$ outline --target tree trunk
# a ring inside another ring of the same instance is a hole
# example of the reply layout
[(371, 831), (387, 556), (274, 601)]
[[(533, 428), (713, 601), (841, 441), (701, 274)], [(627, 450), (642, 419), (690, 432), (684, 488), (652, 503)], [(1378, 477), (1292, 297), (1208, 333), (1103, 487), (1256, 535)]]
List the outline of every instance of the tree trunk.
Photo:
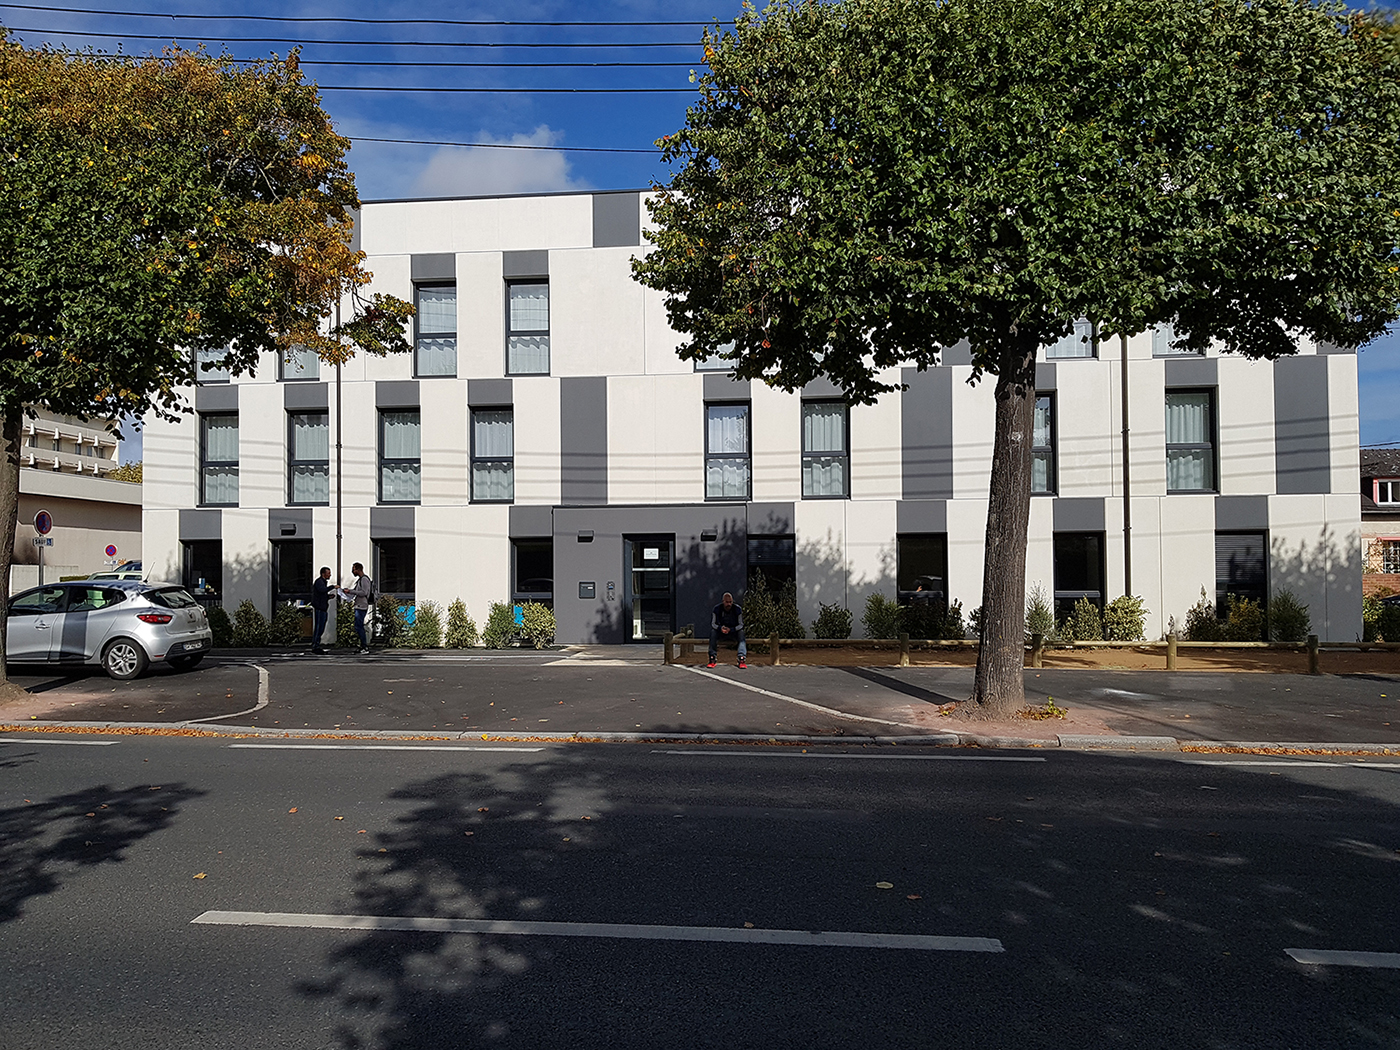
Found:
[(995, 427), (985, 544), (981, 638), (972, 699), (985, 717), (1001, 717), (1024, 704), (1024, 673), (1025, 568), (1029, 513), (1035, 395), (1036, 346), (1033, 342), (1005, 355), (995, 390)]
[(19, 456), (23, 417), (23, 409), (16, 406), (6, 411), (0, 421), (0, 701), (6, 700), (4, 686), (8, 683), (6, 661), (6, 623), (10, 590), (10, 580), (16, 534), (19, 494)]

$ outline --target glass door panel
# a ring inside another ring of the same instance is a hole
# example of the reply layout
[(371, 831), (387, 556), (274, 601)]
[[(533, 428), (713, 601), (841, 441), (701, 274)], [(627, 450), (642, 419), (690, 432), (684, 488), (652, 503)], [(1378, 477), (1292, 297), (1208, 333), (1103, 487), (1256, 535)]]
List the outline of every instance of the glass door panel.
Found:
[(627, 600), (628, 639), (635, 641), (659, 640), (665, 632), (674, 631), (674, 536), (632, 537), (624, 539), (627, 570)]

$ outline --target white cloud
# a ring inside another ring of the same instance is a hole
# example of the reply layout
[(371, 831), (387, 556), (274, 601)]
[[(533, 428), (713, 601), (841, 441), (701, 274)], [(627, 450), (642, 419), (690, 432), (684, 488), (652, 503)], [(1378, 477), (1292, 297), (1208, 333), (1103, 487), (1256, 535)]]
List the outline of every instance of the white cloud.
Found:
[[(434, 152), (413, 183), (411, 195), (417, 197), (443, 197), (589, 189), (587, 182), (571, 178), (568, 158), (558, 150), (442, 147)], [(483, 132), (474, 137), (474, 141), (524, 146), (553, 146), (562, 136), (545, 125), (540, 125), (533, 132), (500, 139)]]

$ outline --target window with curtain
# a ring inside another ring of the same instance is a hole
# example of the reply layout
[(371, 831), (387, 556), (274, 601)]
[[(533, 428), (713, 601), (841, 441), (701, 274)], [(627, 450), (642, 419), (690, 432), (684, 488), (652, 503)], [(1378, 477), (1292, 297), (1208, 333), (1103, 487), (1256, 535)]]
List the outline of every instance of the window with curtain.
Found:
[(802, 481), (804, 498), (841, 498), (849, 495), (848, 405), (839, 401), (809, 401), (802, 404)]
[(239, 425), (238, 414), (208, 414), (200, 416), (201, 503), (209, 505), (237, 506), (239, 497)]
[(289, 348), (283, 352), (281, 363), (281, 377), (284, 381), (315, 380), (319, 378), (319, 358), (314, 351), (304, 346), (298, 345)]
[(735, 344), (731, 341), (718, 347), (713, 355), (703, 360), (696, 360), (694, 366), (696, 371), (707, 371), (728, 372), (733, 370), (734, 364), (720, 355), (732, 352)]
[(511, 502), (514, 496), (513, 407), (473, 409), (472, 414), (471, 459), (472, 501), (477, 502)]
[(1034, 412), (1032, 443), (1031, 486), (1032, 494), (1054, 494), (1056, 490), (1056, 472), (1054, 416), (1054, 393), (1037, 395)]
[(419, 285), (415, 287), (416, 307), (415, 374), (420, 377), (447, 376), (452, 377), (457, 375), (457, 290), (455, 284)]
[(197, 365), (197, 382), (201, 384), (226, 383), (231, 381), (231, 374), (229, 369), (223, 365), (214, 362), (222, 362), (228, 352), (226, 347), (216, 349), (202, 349), (198, 351), (196, 359)]
[(379, 418), (380, 430), (379, 450), (380, 503), (417, 503), (420, 497), (421, 450), (419, 410), (398, 410), (381, 410)]
[(1046, 348), (1045, 353), (1046, 358), (1052, 359), (1095, 358), (1095, 347), (1093, 337), (1093, 325), (1089, 320), (1081, 319), (1075, 322), (1071, 332)]
[(289, 504), (328, 504), (330, 500), (329, 483), (329, 416), (327, 412), (290, 413), (288, 446), (289, 454)]
[(1228, 598), (1230, 594), (1262, 604), (1267, 603), (1268, 551), (1267, 534), (1260, 532), (1222, 533), (1215, 534), (1217, 614), (1223, 617), (1228, 612)]
[(749, 499), (751, 466), (750, 459), (749, 404), (706, 404), (706, 498), (713, 500), (740, 499)]
[(1156, 326), (1152, 333), (1152, 345), (1153, 355), (1158, 357), (1173, 356), (1202, 356), (1202, 351), (1193, 350), (1188, 348), (1178, 348), (1172, 344), (1178, 338), (1174, 327), (1169, 324)]
[(549, 286), (547, 282), (533, 280), (509, 282), (507, 286), (508, 302), (507, 373), (512, 375), (535, 374), (548, 374), (550, 366), (549, 307)]
[(1213, 391), (1166, 391), (1166, 467), (1168, 492), (1207, 492), (1215, 490)]

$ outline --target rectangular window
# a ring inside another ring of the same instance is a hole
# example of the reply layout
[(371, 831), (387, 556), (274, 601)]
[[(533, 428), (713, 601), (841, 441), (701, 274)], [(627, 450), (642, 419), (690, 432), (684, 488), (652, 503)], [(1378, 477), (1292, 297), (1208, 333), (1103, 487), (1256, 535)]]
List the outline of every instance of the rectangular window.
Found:
[(732, 352), (735, 344), (730, 342), (717, 347), (713, 355), (703, 360), (695, 360), (695, 371), (705, 371), (728, 372), (733, 370), (733, 362), (719, 355)]
[(415, 287), (416, 305), (415, 374), (420, 377), (457, 376), (457, 290), (455, 284), (419, 285)]
[(325, 505), (330, 502), (329, 481), (329, 416), (327, 412), (290, 413), (288, 417), (288, 468), (289, 474), (288, 503), (293, 504)]
[(196, 358), (197, 382), (201, 384), (227, 383), (231, 381), (231, 374), (229, 368), (217, 362), (223, 362), (228, 352), (228, 348), (200, 349)]
[(1075, 322), (1071, 332), (1045, 348), (1046, 359), (1094, 358), (1096, 354), (1093, 325), (1089, 320), (1080, 319)]
[(848, 405), (839, 401), (810, 401), (802, 403), (802, 481), (804, 498), (843, 498), (849, 495)]
[(1202, 356), (1203, 352), (1186, 348), (1179, 348), (1173, 345), (1178, 337), (1174, 327), (1168, 324), (1155, 327), (1152, 333), (1152, 349), (1154, 357), (1181, 356)]
[(748, 403), (706, 404), (706, 500), (748, 500), (750, 493), (750, 407)]
[(201, 602), (217, 600), (222, 592), (222, 543), (219, 539), (182, 542), (182, 582), (186, 590)]
[(512, 544), (513, 568), (513, 587), (512, 598), (514, 602), (533, 601), (552, 606), (553, 592), (553, 539), (514, 540)]
[(1168, 492), (1210, 492), (1215, 490), (1215, 472), (1213, 392), (1208, 390), (1189, 391), (1169, 390), (1166, 394), (1166, 468)]
[(1102, 610), (1104, 603), (1104, 558), (1102, 533), (1076, 533), (1065, 532), (1053, 534), (1054, 609), (1057, 620), (1069, 616), (1076, 601), (1086, 597)]
[(1267, 597), (1267, 534), (1257, 533), (1217, 533), (1215, 538), (1216, 588), (1217, 613), (1223, 617), (1227, 611), (1230, 594), (1264, 604)]
[(899, 601), (904, 605), (912, 601), (947, 601), (947, 533), (932, 534), (910, 534), (897, 536), (897, 588)]
[(548, 374), (550, 367), (549, 306), (549, 286), (546, 281), (508, 282), (507, 373), (511, 375)]
[(1376, 484), (1376, 492), (1375, 503), (1380, 504), (1391, 504), (1400, 503), (1400, 480), (1378, 480)]
[(1032, 473), (1031, 488), (1032, 494), (1054, 495), (1057, 483), (1055, 447), (1055, 394), (1037, 394), (1034, 412), (1032, 439)]
[(795, 563), (795, 536), (750, 536), (747, 541), (747, 557), (748, 581), (753, 581), (757, 573), (762, 573), (767, 591), (775, 593), (788, 581), (795, 581), (796, 574)]
[(200, 417), (201, 503), (208, 505), (237, 506), (239, 497), (239, 419), (237, 414), (207, 414)]
[(373, 579), (376, 591), (412, 603), (416, 593), (416, 540), (409, 538), (383, 539), (374, 541), (375, 562)]
[(313, 567), (313, 542), (309, 540), (286, 540), (272, 542), (272, 596), (274, 605), (309, 600), (315, 571)]
[(471, 464), (472, 498), (473, 502), (511, 502), (514, 496), (513, 457), (513, 408), (472, 409)]
[(304, 346), (297, 345), (287, 349), (281, 357), (281, 379), (285, 381), (318, 380), (320, 360), (314, 351)]
[(1382, 561), (1381, 572), (1389, 574), (1400, 573), (1400, 540), (1386, 539), (1380, 541)]
[(421, 448), (419, 410), (381, 410), (379, 417), (379, 451), (380, 503), (418, 503), (420, 498)]

